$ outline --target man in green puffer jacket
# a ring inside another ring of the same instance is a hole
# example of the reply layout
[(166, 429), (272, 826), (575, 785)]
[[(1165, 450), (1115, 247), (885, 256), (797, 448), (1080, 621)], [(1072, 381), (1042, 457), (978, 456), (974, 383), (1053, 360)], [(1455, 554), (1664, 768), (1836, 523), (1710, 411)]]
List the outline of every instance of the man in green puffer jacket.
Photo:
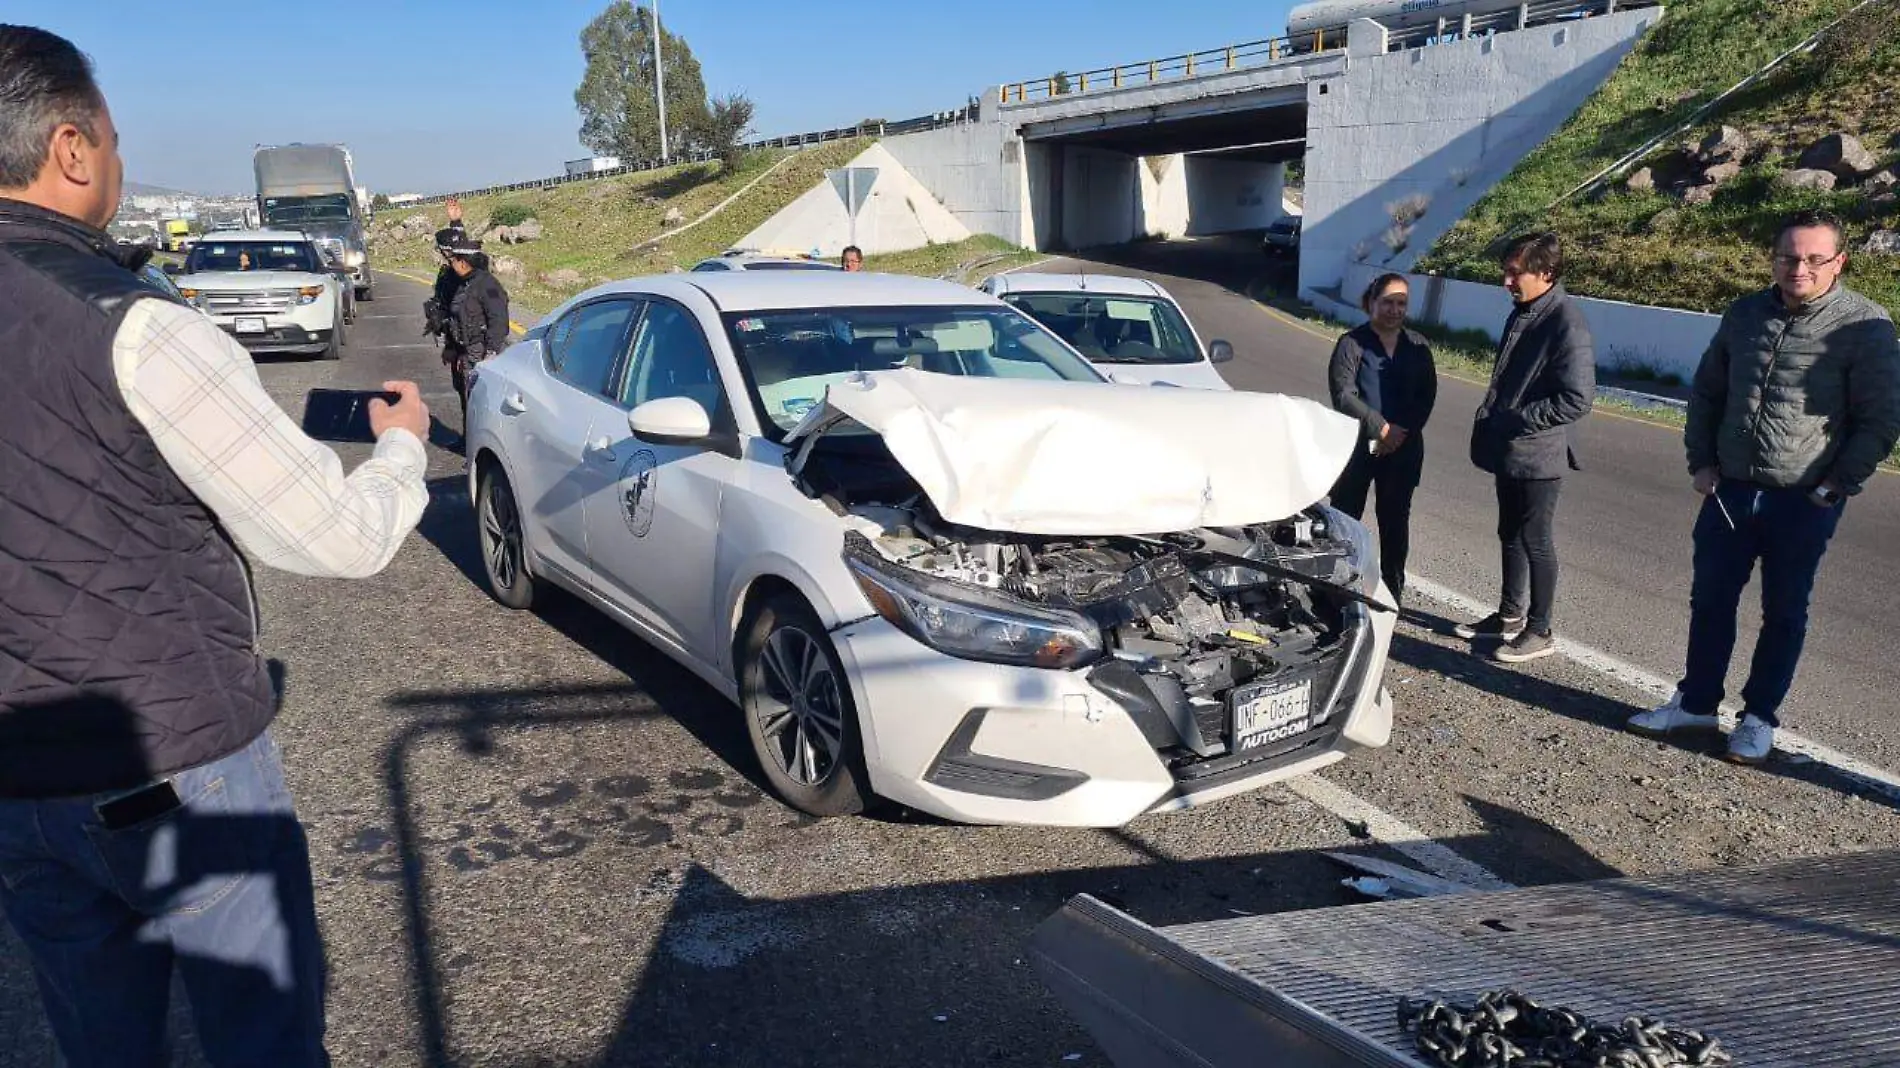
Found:
[(1717, 711), (1736, 637), (1738, 600), (1759, 560), (1763, 590), (1763, 622), (1743, 695), (1743, 717), (1728, 741), (1727, 759), (1758, 765), (1772, 752), (1778, 711), (1794, 677), (1806, 634), (1809, 602), (1820, 562), (1849, 498), (1859, 492), (1900, 438), (1900, 339), (1886, 310), (1839, 283), (1847, 259), (1841, 222), (1826, 212), (1806, 212), (1789, 219), (1776, 238), (1773, 259), (1774, 286), (1732, 304), (1699, 366), (1688, 406), (1685, 442), (1694, 488), (1706, 498), (1694, 530), (1694, 570), (1686, 672), (1670, 702), (1630, 719), (1630, 730), (1656, 737), (1676, 731), (1717, 730)]

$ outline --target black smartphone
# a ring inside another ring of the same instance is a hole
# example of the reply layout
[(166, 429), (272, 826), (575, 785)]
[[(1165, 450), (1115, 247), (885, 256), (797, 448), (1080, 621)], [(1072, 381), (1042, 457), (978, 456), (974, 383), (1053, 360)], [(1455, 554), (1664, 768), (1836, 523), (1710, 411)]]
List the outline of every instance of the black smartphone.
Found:
[(307, 394), (303, 422), (304, 432), (319, 440), (345, 442), (374, 442), (374, 435), (370, 429), (368, 405), (371, 400), (381, 398), (393, 406), (400, 400), (399, 394), (380, 390), (366, 391), (340, 390), (317, 388)]

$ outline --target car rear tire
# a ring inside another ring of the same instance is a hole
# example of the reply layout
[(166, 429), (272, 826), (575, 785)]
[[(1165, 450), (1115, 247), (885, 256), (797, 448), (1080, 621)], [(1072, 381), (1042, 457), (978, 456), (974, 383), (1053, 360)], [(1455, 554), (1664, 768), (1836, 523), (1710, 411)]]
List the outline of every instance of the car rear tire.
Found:
[(740, 699), (754, 753), (774, 791), (792, 807), (819, 818), (863, 813), (872, 802), (857, 715), (848, 679), (822, 624), (801, 598), (782, 593), (765, 600), (745, 621), (740, 650)]
[(478, 535), (490, 593), (498, 603), (515, 610), (528, 610), (535, 604), (540, 590), (540, 583), (526, 568), (525, 536), (520, 513), (509, 480), (498, 465), (489, 462), (479, 477), (476, 504)]

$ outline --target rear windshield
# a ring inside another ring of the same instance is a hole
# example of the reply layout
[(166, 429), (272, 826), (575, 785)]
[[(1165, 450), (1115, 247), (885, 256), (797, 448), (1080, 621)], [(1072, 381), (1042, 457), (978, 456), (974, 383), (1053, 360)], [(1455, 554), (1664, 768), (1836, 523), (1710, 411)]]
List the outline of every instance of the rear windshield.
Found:
[(934, 373), (975, 377), (1101, 382), (1102, 376), (1032, 322), (1004, 307), (873, 307), (727, 313), (723, 320), (768, 436), (778, 440), (823, 401), (827, 387), (857, 372), (911, 367)]
[(1201, 355), (1182, 315), (1170, 301), (1144, 297), (1062, 292), (1058, 293), (1009, 293), (1001, 299), (1035, 318), (1094, 363), (1129, 364), (1181, 364), (1201, 362)]
[(216, 241), (207, 236), (195, 246), (186, 261), (186, 272), (293, 271), (316, 273), (320, 270), (310, 245), (302, 242), (234, 242)]

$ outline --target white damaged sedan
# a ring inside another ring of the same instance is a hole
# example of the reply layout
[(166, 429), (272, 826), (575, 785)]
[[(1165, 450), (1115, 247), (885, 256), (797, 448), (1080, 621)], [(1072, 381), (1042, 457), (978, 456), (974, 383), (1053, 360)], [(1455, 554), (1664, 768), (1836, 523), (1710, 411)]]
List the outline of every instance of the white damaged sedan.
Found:
[(1317, 768), (1388, 740), (1393, 710), (1381, 682), (1394, 622), (1364, 528), (1320, 502), (1359, 438), (1354, 423), (1310, 401), (1269, 394), (1116, 387), (1041, 326), (995, 299), (951, 283), (866, 274), (791, 272), (661, 276), (610, 283), (575, 297), (480, 371), (469, 406), (469, 471), (490, 588), (503, 605), (527, 609), (545, 583), (565, 587), (689, 668), (738, 704), (765, 775), (786, 801), (815, 816), (856, 813), (878, 798), (965, 822), (1116, 826), (1146, 812), (1196, 805)]

